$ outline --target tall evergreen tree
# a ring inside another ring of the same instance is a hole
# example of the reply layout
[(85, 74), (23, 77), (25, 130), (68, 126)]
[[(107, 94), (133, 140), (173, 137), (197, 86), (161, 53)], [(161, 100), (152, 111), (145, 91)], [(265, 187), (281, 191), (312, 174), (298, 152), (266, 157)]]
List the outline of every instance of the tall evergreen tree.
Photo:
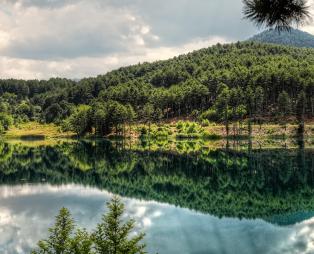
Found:
[(280, 93), (278, 97), (278, 113), (281, 118), (281, 119), (283, 122), (285, 130), (286, 130), (287, 120), (288, 117), (291, 112), (291, 100), (288, 93), (285, 91), (284, 91)]
[(306, 95), (304, 91), (301, 91), (299, 95), (298, 94), (297, 103), (297, 111), (296, 109), (298, 124), (299, 124), (298, 133), (298, 134), (303, 135), (305, 130), (304, 127), (304, 119), (306, 111)]
[(228, 87), (224, 85), (222, 85), (221, 91), (219, 95), (218, 96), (215, 106), (217, 110), (218, 114), (222, 116), (225, 124), (226, 134), (228, 137), (229, 133), (229, 117), (230, 119), (229, 113), (230, 95), (230, 91)]
[(133, 237), (130, 237), (130, 234), (134, 228), (135, 223), (133, 219), (123, 223), (122, 216), (125, 210), (123, 205), (118, 197), (114, 197), (108, 205), (109, 210), (108, 214), (104, 215), (100, 224), (98, 224), (97, 228), (93, 234), (93, 239), (95, 246), (96, 254), (145, 254), (145, 245), (141, 243), (144, 237), (144, 233), (140, 233)]
[(33, 251), (32, 254), (92, 254), (91, 249), (92, 243), (88, 234), (86, 231), (78, 231), (74, 234), (75, 226), (74, 221), (68, 209), (62, 208), (59, 213), (56, 217), (56, 221), (54, 226), (49, 229), (49, 235), (47, 239), (39, 241), (38, 245), (38, 249)]

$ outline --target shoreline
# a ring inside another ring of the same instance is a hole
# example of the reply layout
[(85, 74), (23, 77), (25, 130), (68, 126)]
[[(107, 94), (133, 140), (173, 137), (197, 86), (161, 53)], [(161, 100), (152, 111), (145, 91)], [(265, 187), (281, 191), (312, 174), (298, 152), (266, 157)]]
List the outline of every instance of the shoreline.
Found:
[[(161, 140), (165, 139), (176, 140), (219, 140), (223, 139), (238, 140), (246, 140), (251, 138), (255, 140), (264, 139), (293, 139), (298, 138), (297, 131), (298, 125), (294, 124), (287, 124), (285, 128), (279, 124), (265, 124), (261, 126), (256, 124), (252, 125), (252, 131), (250, 136), (249, 134), (247, 126), (240, 126), (235, 123), (230, 123), (230, 128), (229, 135), (226, 135), (226, 131), (225, 126), (221, 124), (211, 123), (205, 126), (197, 122), (187, 121), (176, 121), (174, 122), (166, 123), (166, 122), (147, 124), (136, 123), (124, 128), (124, 132), (112, 133), (106, 136), (95, 136), (95, 134), (89, 134), (83, 137), (78, 137), (74, 132), (63, 132), (60, 126), (53, 124), (44, 124), (33, 122), (24, 123), (11, 128), (0, 137), (3, 139), (18, 139), (28, 141), (38, 141), (54, 139), (76, 139), (80, 138), (85, 139), (107, 139), (111, 140), (126, 139), (136, 140), (141, 139)], [(314, 123), (311, 122), (305, 126), (305, 132), (303, 136), (306, 139), (314, 137)]]

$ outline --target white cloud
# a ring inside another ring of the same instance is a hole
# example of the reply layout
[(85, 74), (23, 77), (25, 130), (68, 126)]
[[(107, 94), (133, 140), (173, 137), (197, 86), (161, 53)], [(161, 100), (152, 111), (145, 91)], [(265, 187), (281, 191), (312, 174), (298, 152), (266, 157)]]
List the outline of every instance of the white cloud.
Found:
[[(246, 39), (258, 30), (250, 23), (242, 19), (242, 0), (215, 0), (210, 1), (200, 0), (191, 1), (187, 0), (160, 1), (150, 0), (8, 0), (2, 0), (0, 7), (0, 78), (6, 78), (45, 79), (56, 76), (72, 78), (79, 78), (101, 74), (118, 67), (145, 61), (151, 61), (168, 58), (213, 44)], [(314, 33), (314, 26), (309, 24), (303, 29)]]
[(304, 25), (303, 27), (299, 27), (303, 30), (310, 33), (314, 34), (314, 23), (313, 25), (314, 17), (314, 0), (309, 0), (308, 3), (310, 7), (310, 14), (312, 18), (308, 20), (307, 21)]
[(0, 77), (5, 78), (41, 79), (46, 79), (52, 77), (57, 77), (80, 78), (91, 76), (95, 76), (120, 67), (138, 63), (141, 62), (151, 62), (151, 61), (168, 59), (177, 55), (185, 53), (221, 42), (229, 42), (226, 39), (218, 37), (211, 37), (213, 38), (201, 39), (197, 39), (177, 47), (138, 48), (131, 52), (118, 53), (97, 57), (79, 57), (71, 59), (45, 60), (24, 59), (8, 57), (0, 57)]
[[(56, 76), (72, 78), (79, 78), (101, 74), (118, 67), (140, 62), (164, 59), (218, 42), (224, 42), (233, 38), (227, 34), (221, 35), (211, 28), (220, 25), (220, 21), (214, 22), (215, 17), (210, 18), (211, 13), (218, 11), (212, 9), (220, 5), (218, 1), (214, 4), (204, 4), (203, 0), (198, 0), (191, 5), (189, 1), (183, 0), (168, 1), (138, 0), (131, 1), (125, 0), (18, 0), (3, 0), (0, 9), (0, 78), (6, 78), (45, 79)], [(208, 8), (208, 17), (211, 22), (207, 22), (203, 8)]]

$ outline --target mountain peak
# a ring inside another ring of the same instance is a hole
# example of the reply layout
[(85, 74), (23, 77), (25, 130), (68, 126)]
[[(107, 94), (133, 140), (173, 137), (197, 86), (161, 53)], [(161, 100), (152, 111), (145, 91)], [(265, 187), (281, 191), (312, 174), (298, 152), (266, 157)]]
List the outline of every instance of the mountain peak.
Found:
[(277, 32), (279, 31), (272, 29), (270, 29), (256, 35), (249, 39), (249, 41), (253, 41), (265, 43), (269, 43), (299, 47), (314, 48), (314, 35), (308, 33), (297, 29), (292, 29), (289, 31), (285, 31)]

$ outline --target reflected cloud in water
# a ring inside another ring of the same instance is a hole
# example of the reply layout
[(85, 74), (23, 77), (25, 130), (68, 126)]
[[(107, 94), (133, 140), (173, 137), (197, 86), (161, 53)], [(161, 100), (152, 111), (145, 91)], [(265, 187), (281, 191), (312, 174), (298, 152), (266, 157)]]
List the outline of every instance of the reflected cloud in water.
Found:
[[(149, 202), (133, 199), (123, 198), (127, 211), (126, 215), (135, 218), (138, 224), (136, 230), (142, 229), (146, 232), (146, 242), (150, 253), (206, 253), (314, 253), (314, 219), (310, 219), (294, 225), (282, 227), (259, 220), (242, 220), (230, 218), (224, 218), (220, 219), (214, 216), (206, 215), (193, 211), (155, 202)], [(79, 226), (91, 230), (99, 221), (102, 214), (106, 211), (105, 204), (113, 196), (108, 192), (79, 185), (63, 185), (58, 187), (47, 184), (39, 184), (35, 185), (11, 186), (0, 186), (0, 253), (8, 254), (29, 252), (35, 245), (37, 241), (47, 235), (47, 228), (51, 226), (56, 215), (61, 207), (69, 208)]]

